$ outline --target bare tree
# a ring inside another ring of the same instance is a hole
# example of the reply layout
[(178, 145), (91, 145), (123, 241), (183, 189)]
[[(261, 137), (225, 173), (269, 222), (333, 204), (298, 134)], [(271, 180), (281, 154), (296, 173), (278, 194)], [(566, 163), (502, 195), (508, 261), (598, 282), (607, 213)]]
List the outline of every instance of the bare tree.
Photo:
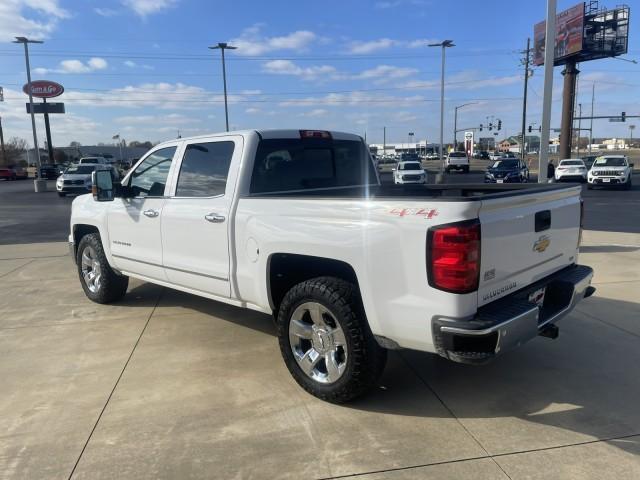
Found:
[(6, 165), (20, 165), (18, 164), (26, 165), (26, 157), (27, 145), (28, 145), (26, 140), (18, 137), (12, 137), (5, 144), (5, 157), (2, 162)]

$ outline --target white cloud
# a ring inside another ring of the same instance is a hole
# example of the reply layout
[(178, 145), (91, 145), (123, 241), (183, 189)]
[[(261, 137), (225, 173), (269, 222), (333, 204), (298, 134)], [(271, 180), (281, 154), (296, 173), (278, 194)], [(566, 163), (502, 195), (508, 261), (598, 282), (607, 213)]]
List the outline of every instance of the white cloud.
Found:
[(375, 67), (361, 72), (351, 77), (352, 79), (373, 80), (377, 84), (385, 83), (390, 81), (408, 77), (417, 73), (419, 70), (414, 68), (400, 67), (389, 65), (379, 65)]
[(309, 117), (314, 118), (326, 116), (329, 112), (325, 109), (315, 109), (299, 114), (300, 117)]
[(318, 39), (317, 35), (311, 31), (303, 30), (296, 31), (283, 36), (270, 37), (266, 37), (261, 34), (261, 25), (257, 24), (244, 30), (239, 37), (231, 40), (229, 44), (239, 48), (236, 52), (239, 55), (251, 56), (260, 55), (270, 52), (275, 51), (289, 50), (294, 51), (305, 51), (312, 43)]
[(75, 59), (64, 60), (59, 63), (58, 68), (52, 69), (40, 67), (33, 69), (34, 74), (43, 75), (49, 73), (69, 74), (88, 73), (98, 70), (105, 70), (108, 66), (107, 61), (102, 58), (96, 57), (92, 57), (87, 63), (83, 63), (82, 61)]
[(117, 15), (120, 13), (116, 10), (108, 8), (94, 8), (94, 12), (99, 15), (105, 17), (111, 17)]
[(25, 36), (31, 38), (47, 38), (55, 29), (59, 21), (70, 17), (70, 13), (61, 7), (58, 0), (2, 0), (0, 3), (0, 41), (13, 41), (15, 36)]
[(258, 114), (262, 113), (262, 110), (258, 108), (252, 107), (245, 109), (245, 113), (252, 115)]
[(136, 67), (136, 63), (130, 60), (127, 60), (123, 62), (124, 65), (130, 68), (132, 68)]
[(307, 80), (312, 80), (317, 78), (322, 75), (327, 75), (334, 74), (336, 71), (335, 67), (327, 65), (305, 67), (301, 67), (290, 60), (272, 60), (263, 64), (263, 71), (267, 73), (282, 75), (287, 75), (298, 76)]
[(158, 13), (173, 7), (177, 4), (177, 0), (122, 0), (122, 4), (126, 7), (132, 10), (141, 17), (146, 17), (146, 16)]
[[(519, 74), (499, 77), (482, 78), (478, 71), (466, 71), (451, 76), (445, 80), (445, 85), (447, 89), (451, 89), (474, 90), (482, 88), (488, 88), (505, 86), (519, 83), (523, 80)], [(432, 80), (414, 80), (406, 82), (399, 86), (402, 88), (420, 90), (426, 90), (440, 88), (440, 79)]]
[(425, 101), (424, 97), (417, 95), (404, 97), (388, 95), (384, 95), (376, 92), (366, 92), (354, 91), (347, 93), (333, 93), (321, 96), (309, 97), (297, 99), (291, 99), (280, 102), (279, 105), (285, 107), (313, 107), (332, 106), (353, 107), (358, 106), (382, 108), (414, 107)]
[(388, 49), (394, 46), (401, 44), (399, 41), (387, 38), (381, 38), (381, 39), (364, 42), (358, 41), (351, 43), (348, 49), (348, 53), (355, 54), (368, 54), (377, 51)]
[(162, 124), (169, 125), (186, 125), (199, 122), (199, 120), (192, 117), (176, 113), (171, 114), (158, 116), (159, 115), (120, 116), (114, 119), (113, 121), (120, 124), (139, 125), (145, 125), (154, 124), (160, 121)]

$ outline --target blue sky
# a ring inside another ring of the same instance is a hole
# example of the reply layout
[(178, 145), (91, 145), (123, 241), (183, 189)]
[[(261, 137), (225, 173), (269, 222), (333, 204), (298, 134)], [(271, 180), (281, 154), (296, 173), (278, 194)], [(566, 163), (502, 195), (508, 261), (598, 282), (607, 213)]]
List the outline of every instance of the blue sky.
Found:
[[(53, 144), (61, 147), (73, 140), (86, 144), (109, 141), (117, 133), (127, 140), (161, 140), (224, 130), (220, 54), (206, 47), (223, 40), (239, 47), (227, 56), (231, 128), (331, 128), (366, 134), (370, 142), (382, 142), (382, 127), (387, 126), (387, 142), (406, 141), (408, 132), (415, 132), (416, 138), (438, 141), (440, 51), (425, 44), (451, 38), (457, 46), (447, 51), (447, 68), (445, 142), (452, 139), (454, 105), (475, 103), (459, 110), (458, 127), (476, 126), (492, 115), (504, 122), (500, 137), (520, 130), (523, 72), (518, 51), (523, 49), (535, 23), (544, 17), (546, 1), (515, 2), (506, 0), (464, 1), (409, 0), (293, 2), (267, 1), (123, 0), (119, 1), (67, 0), (3, 0), (0, 9), (0, 86), (4, 86), (5, 100), (0, 107), (6, 137), (20, 136), (30, 141), (30, 121), (23, 104), (27, 98), (20, 90), (26, 78), (21, 46), (10, 43), (16, 34), (45, 40), (44, 44), (31, 46), (33, 79), (49, 79), (64, 84), (66, 91), (57, 101), (65, 101), (67, 114), (52, 116)], [(639, 114), (640, 66), (616, 59), (582, 63), (578, 98), (586, 113), (590, 108), (591, 86), (596, 83), (596, 114)], [(528, 123), (540, 123), (543, 70), (535, 67), (530, 83)], [(597, 121), (593, 134), (597, 136), (628, 136), (628, 124)], [(556, 67), (552, 126), (559, 126), (562, 69)], [(632, 11), (628, 59), (640, 59), (640, 39)], [(573, 5), (575, 1), (559, 1), (558, 11)], [(45, 137), (42, 121), (38, 118), (39, 141)]]

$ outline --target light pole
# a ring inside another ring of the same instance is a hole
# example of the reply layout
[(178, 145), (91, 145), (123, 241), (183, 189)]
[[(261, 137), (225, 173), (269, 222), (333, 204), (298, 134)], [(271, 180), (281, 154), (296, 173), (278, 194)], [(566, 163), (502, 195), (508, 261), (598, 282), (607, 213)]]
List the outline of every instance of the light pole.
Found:
[(466, 103), (455, 107), (454, 110), (454, 150), (457, 149), (457, 113), (458, 109), (459, 109), (466, 106), (477, 104), (477, 102), (469, 102), (471, 103)]
[(443, 140), (444, 118), (444, 89), (445, 67), (445, 52), (446, 48), (452, 47), (456, 46), (454, 45), (452, 40), (445, 40), (439, 43), (428, 44), (429, 47), (441, 47), (442, 51), (441, 56), (441, 97), (440, 120), (440, 148), (439, 157), (441, 165), (441, 172), (443, 168)]
[(225, 50), (228, 49), (232, 50), (238, 48), (225, 43), (221, 42), (216, 45), (208, 47), (211, 49), (220, 49), (221, 51), (223, 77), (224, 97), (225, 113), (226, 127), (226, 131), (229, 131), (228, 108), (227, 97), (226, 74), (225, 57)]
[(545, 34), (544, 67), (544, 78), (543, 99), (540, 146), (538, 166), (538, 183), (547, 183), (547, 172), (549, 152), (549, 141), (551, 114), (553, 82), (554, 56), (556, 32), (556, 0), (547, 0)]
[(637, 127), (634, 125), (629, 125), (630, 137), (629, 144), (629, 148), (633, 147), (632, 146), (633, 136), (633, 130)]
[(34, 188), (36, 192), (43, 191), (46, 189), (46, 181), (39, 178), (41, 164), (35, 122), (35, 117), (33, 107), (33, 100), (31, 88), (31, 78), (29, 57), (28, 48), (28, 43), (42, 44), (42, 41), (34, 40), (30, 40), (25, 37), (15, 37), (16, 39), (13, 43), (23, 44), (24, 46), (26, 67), (28, 86), (29, 106), (30, 110), (34, 145), (34, 149), (36, 154), (37, 170), (36, 178), (34, 180)]

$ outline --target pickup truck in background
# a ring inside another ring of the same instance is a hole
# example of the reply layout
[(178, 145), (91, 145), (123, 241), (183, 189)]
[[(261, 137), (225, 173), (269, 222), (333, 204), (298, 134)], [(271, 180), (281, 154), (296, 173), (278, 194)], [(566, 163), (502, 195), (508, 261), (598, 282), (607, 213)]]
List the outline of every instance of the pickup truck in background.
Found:
[(385, 365), (387, 350), (405, 348), (434, 353), (457, 362), (480, 364), (539, 335), (557, 337), (555, 323), (595, 290), (590, 285), (593, 269), (577, 264), (582, 212), (579, 186), (555, 184), (405, 185), (381, 186), (367, 147), (360, 136), (337, 132), (301, 130), (250, 130), (174, 140), (155, 146), (117, 184), (107, 170), (93, 173), (93, 194), (77, 197), (72, 204), (70, 246), (86, 297), (98, 303), (116, 302), (126, 294), (129, 276), (274, 316), (283, 360), (296, 381), (312, 395), (336, 403), (353, 399), (375, 384)]
[(450, 152), (447, 157), (445, 161), (445, 170), (448, 174), (453, 170), (461, 170), (465, 173), (469, 173), (470, 167), (470, 160), (465, 152), (455, 151), (457, 152)]

